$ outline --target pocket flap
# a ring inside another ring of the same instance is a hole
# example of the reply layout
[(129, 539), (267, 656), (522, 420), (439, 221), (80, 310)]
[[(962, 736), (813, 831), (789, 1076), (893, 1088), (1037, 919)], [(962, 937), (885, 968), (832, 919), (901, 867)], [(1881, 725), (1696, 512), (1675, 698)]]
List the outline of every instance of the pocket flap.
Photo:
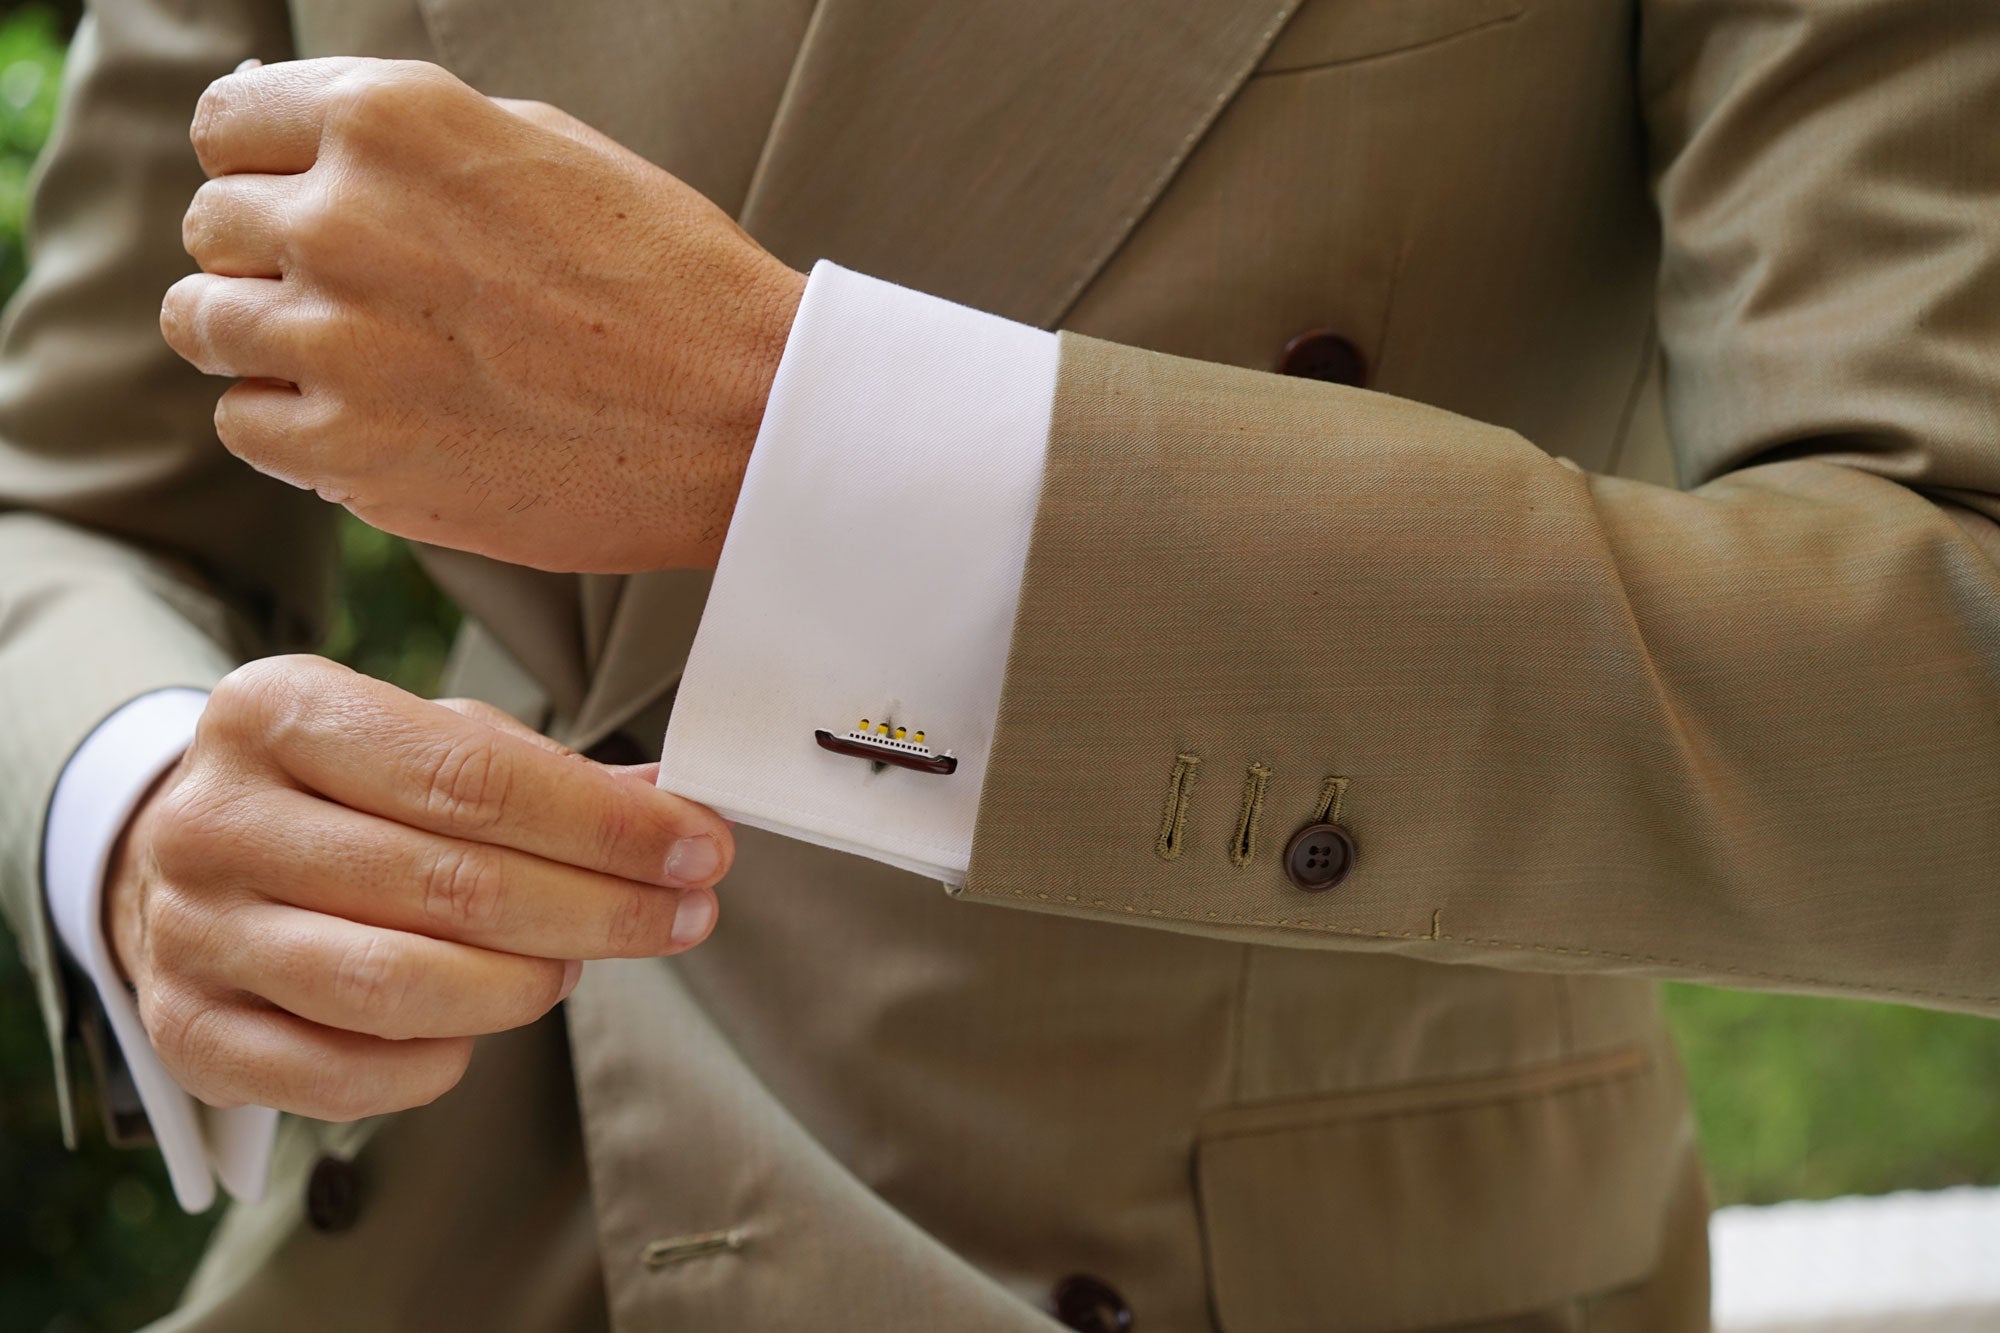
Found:
[(1654, 1267), (1688, 1125), (1671, 1058), (1634, 1048), (1503, 1076), (1227, 1110), (1204, 1121), (1196, 1150), (1196, 1172), (1214, 1303), (1223, 1333), (1377, 1333), (1475, 1321), (1531, 1311), (1637, 1281)]

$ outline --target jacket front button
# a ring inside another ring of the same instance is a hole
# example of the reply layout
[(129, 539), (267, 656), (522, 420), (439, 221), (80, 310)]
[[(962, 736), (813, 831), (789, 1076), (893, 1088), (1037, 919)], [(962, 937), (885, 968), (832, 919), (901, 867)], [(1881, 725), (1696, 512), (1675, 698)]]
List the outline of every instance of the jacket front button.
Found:
[(1347, 878), (1355, 863), (1356, 850), (1353, 838), (1342, 826), (1332, 823), (1315, 823), (1302, 828), (1290, 841), (1285, 851), (1285, 865), (1287, 876), (1295, 887), (1308, 892), (1331, 890)]
[(1366, 361), (1354, 343), (1345, 337), (1330, 330), (1320, 329), (1299, 334), (1288, 342), (1282, 351), (1277, 368), (1281, 374), (1356, 387), (1366, 387), (1368, 377)]
[(349, 1230), (358, 1221), (360, 1198), (359, 1170), (351, 1161), (329, 1155), (320, 1158), (313, 1167), (307, 1184), (305, 1206), (308, 1221), (315, 1230), (329, 1235)]
[(1123, 1333), (1133, 1327), (1132, 1312), (1118, 1292), (1100, 1279), (1080, 1274), (1067, 1277), (1056, 1285), (1051, 1297), (1052, 1311), (1056, 1319), (1066, 1327), (1084, 1333)]

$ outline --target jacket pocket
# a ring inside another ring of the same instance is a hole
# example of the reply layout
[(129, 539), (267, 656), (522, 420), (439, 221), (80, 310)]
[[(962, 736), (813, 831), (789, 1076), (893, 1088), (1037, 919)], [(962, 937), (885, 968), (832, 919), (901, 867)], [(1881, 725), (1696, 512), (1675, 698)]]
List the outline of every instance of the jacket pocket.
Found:
[(1654, 1267), (1688, 1126), (1676, 1065), (1662, 1052), (1638, 1046), (1492, 1077), (1378, 1090), (1336, 1097), (1228, 1108), (1202, 1121), (1196, 1143), (1196, 1178), (1213, 1302), (1222, 1333), (1379, 1333), (1485, 1321), (1535, 1311), (1638, 1281)]
[(1254, 72), (1259, 75), (1296, 73), (1430, 45), (1479, 28), (1512, 20), (1524, 11), (1526, 0), (1304, 0)]

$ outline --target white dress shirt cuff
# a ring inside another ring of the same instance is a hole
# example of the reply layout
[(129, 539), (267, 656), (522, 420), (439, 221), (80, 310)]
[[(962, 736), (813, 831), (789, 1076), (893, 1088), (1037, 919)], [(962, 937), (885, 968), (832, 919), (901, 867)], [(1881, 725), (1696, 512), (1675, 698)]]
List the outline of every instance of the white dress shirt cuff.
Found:
[(208, 696), (199, 690), (177, 688), (144, 695), (125, 705), (97, 727), (69, 760), (58, 781), (49, 810), (44, 843), (44, 888), (59, 938), (94, 986), (164, 1158), (177, 1200), (187, 1212), (204, 1212), (213, 1202), (217, 1177), (234, 1197), (254, 1202), (265, 1190), (278, 1113), (260, 1106), (218, 1110), (201, 1105), (183, 1091), (162, 1066), (139, 1019), (134, 997), (116, 966), (102, 927), (104, 887), (116, 841), (143, 797), (189, 745)]
[[(964, 881), (1041, 481), (1057, 375), (1056, 335), (822, 263), (814, 267), (780, 365), (666, 735), (659, 784), (746, 824), (863, 855), (952, 883)], [(956, 763), (949, 775), (878, 763), (821, 748), (816, 732), (842, 744), (865, 716), (871, 733), (888, 723), (895, 754), (922, 760), (925, 750)]]

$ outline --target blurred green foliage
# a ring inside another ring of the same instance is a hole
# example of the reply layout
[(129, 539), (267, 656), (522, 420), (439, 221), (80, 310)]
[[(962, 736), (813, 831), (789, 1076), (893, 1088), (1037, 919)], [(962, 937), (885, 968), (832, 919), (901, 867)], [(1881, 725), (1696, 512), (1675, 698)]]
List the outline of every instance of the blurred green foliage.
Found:
[(406, 542), (376, 530), (345, 514), (339, 528), (342, 595), (323, 651), (358, 670), (421, 695), (431, 695), (437, 683), (460, 616), (421, 569)]
[[(1667, 1005), (1686, 1060), (1718, 1202), (1751, 1202), (2000, 1181), (2000, 1022), (1898, 1007), (1670, 986)], [(129, 1330), (168, 1307), (215, 1219), (181, 1215), (154, 1152), (114, 1152), (103, 1145), (94, 1106), (85, 1105), (83, 1151), (67, 1155), (59, 1143), (46, 1048), (29, 986), (10, 946), (0, 951), (0, 1330)], [(326, 651), (358, 668), (424, 694), (433, 688), (457, 615), (422, 574), (404, 544), (349, 519), (340, 528), (344, 596)], [(21, 220), (31, 159), (49, 129), (62, 54), (63, 11), (30, 6), (0, 16), (0, 292), (11, 291), (22, 270)]]
[(47, 1045), (29, 984), (9, 940), (0, 951), (0, 1328), (13, 1333), (128, 1330), (161, 1312), (193, 1266), (213, 1219), (187, 1217), (178, 1210), (156, 1153), (115, 1151), (104, 1145), (94, 1104), (83, 1106), (83, 1150), (72, 1156), (61, 1148)]
[(38, 6), (16, 10), (0, 21), (0, 292), (12, 292), (26, 268), (20, 222), (24, 214), (32, 161), (48, 134), (53, 119), (63, 52), (56, 12)]
[[(11, 940), (0, 930), (0, 1329), (7, 1333), (121, 1333), (151, 1320), (170, 1306), (220, 1212), (193, 1218), (180, 1212), (156, 1152), (112, 1150), (104, 1144), (95, 1104), (80, 1106), (83, 1144), (73, 1156), (61, 1146), (47, 1047), (30, 987)], [(434, 688), (458, 616), (418, 567), (406, 545), (349, 518), (341, 524), (342, 596), (325, 651), (353, 666), (422, 694)], [(0, 295), (12, 292), (24, 271), (23, 221), (32, 160), (51, 128), (62, 61), (63, 39), (75, 13), (39, 6), (0, 8)]]
[[(61, 1148), (48, 1052), (35, 1000), (10, 940), (0, 951), (0, 1330), (120, 1330), (132, 1328), (158, 1312), (187, 1274), (212, 1223), (181, 1216), (155, 1154), (114, 1152), (103, 1145), (94, 1106), (86, 1106), (86, 1150), (72, 1157)], [(0, 293), (12, 292), (26, 268), (22, 226), (33, 158), (51, 128), (62, 64), (64, 17), (53, 9), (33, 6), (11, 10), (0, 21)]]
[(2000, 1184), (2000, 1021), (1894, 1005), (1671, 985), (1666, 988), (1667, 1008), (1687, 1069), (1712, 1181), (1720, 1203), (1757, 1203), (1942, 1187), (1966, 1183)]
[[(25, 970), (4, 930), (0, 930), (0, 1332), (124, 1333), (163, 1313), (191, 1270), (221, 1210), (196, 1218), (181, 1213), (156, 1152), (113, 1150), (105, 1144), (86, 1077), (83, 1090), (81, 1151), (73, 1155), (62, 1149), (47, 1045)], [(423, 695), (433, 691), (458, 615), (418, 567), (406, 544), (346, 517), (341, 524), (342, 598), (325, 651), (357, 668)]]

